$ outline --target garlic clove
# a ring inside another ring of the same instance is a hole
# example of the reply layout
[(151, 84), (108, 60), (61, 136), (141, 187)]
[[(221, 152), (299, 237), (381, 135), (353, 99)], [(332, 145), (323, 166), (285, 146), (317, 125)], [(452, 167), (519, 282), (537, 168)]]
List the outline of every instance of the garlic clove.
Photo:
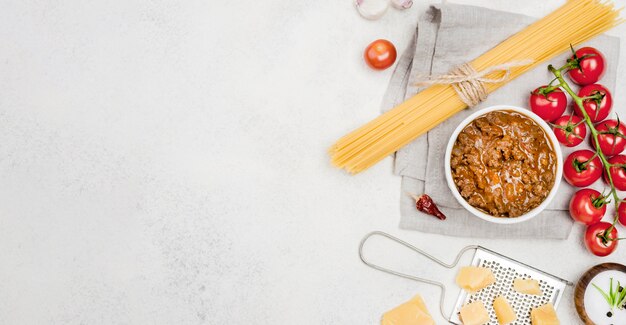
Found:
[(371, 20), (375, 20), (380, 18), (384, 15), (387, 10), (389, 6), (389, 0), (355, 0), (355, 5), (360, 15), (364, 18)]
[(391, 0), (392, 5), (397, 9), (401, 9), (402, 10), (410, 8), (413, 4), (413, 1), (411, 0)]

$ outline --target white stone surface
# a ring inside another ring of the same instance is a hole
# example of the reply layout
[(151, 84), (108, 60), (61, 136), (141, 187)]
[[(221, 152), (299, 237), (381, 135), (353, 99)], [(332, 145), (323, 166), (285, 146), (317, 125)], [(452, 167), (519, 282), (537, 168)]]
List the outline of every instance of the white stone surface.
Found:
[[(588, 268), (603, 261), (625, 262), (626, 246), (608, 258), (593, 258), (582, 245), (580, 226), (567, 241), (535, 240), (503, 240), (452, 238), (398, 230), (399, 179), (391, 175), (391, 158), (355, 178), (331, 167), (325, 150), (342, 134), (378, 115), (380, 101), (392, 70), (377, 73), (367, 68), (361, 58), (363, 47), (376, 38), (388, 38), (401, 50), (408, 42), (418, 14), (428, 3), (419, 1), (408, 11), (391, 10), (379, 22), (360, 19), (349, 0), (289, 1), (40, 1), (1, 1), (0, 7), (0, 324), (377, 324), (381, 313), (420, 292), (437, 320), (438, 289), (367, 269), (358, 259), (356, 247), (363, 234), (376, 229), (392, 232), (449, 261), (466, 244), (480, 244), (574, 281)], [(371, 246), (372, 253), (415, 273), (452, 283), (453, 276), (402, 250)], [(457, 0), (541, 17), (563, 1), (528, 0), (521, 3), (504, 0)], [(564, 324), (578, 324), (570, 294), (558, 310)], [(625, 113), (626, 92), (621, 88), (615, 89), (617, 111)], [(618, 84), (626, 82), (626, 49), (623, 42)], [(448, 310), (456, 293), (452, 289), (448, 296)], [(625, 35), (623, 25), (610, 34)]]

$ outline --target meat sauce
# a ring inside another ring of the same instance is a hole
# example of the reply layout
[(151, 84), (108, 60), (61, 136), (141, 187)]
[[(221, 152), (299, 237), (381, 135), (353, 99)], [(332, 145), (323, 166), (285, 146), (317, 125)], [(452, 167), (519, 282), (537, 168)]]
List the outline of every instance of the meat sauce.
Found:
[(542, 128), (531, 119), (521, 114), (511, 111), (494, 111), (479, 117), (466, 126), (459, 134), (452, 150), (450, 163), (454, 182), (461, 195), (470, 205), (495, 217), (515, 218), (535, 208), (543, 202), (554, 185), (557, 160), (552, 144)]

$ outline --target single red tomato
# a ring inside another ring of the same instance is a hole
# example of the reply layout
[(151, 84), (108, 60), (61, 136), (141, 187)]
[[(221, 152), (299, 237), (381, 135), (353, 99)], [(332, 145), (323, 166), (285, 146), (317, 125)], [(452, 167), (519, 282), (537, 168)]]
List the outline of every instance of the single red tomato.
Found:
[(603, 166), (599, 157), (591, 150), (579, 150), (571, 153), (564, 161), (564, 167), (563, 176), (569, 184), (578, 187), (584, 187), (590, 185), (600, 178)]
[(583, 47), (575, 52), (574, 55), (567, 60), (571, 67), (568, 71), (570, 77), (577, 85), (588, 85), (597, 82), (602, 76), (605, 70), (605, 60), (603, 54), (594, 48), (588, 47)]
[[(608, 159), (608, 161), (612, 166), (608, 169), (613, 182), (614, 187), (621, 191), (626, 191), (626, 156), (622, 155), (618, 155)], [(606, 183), (609, 184), (609, 179), (605, 172), (604, 178)]]
[(371, 68), (381, 70), (387, 69), (389, 67), (395, 62), (397, 56), (397, 52), (395, 47), (390, 41), (382, 39), (378, 39), (367, 46), (365, 51), (364, 56), (366, 62)]
[[(617, 120), (606, 120), (597, 124), (595, 127), (599, 133), (598, 138), (601, 150), (605, 156), (610, 157), (621, 153), (626, 147), (626, 126)], [(594, 148), (596, 148), (596, 143), (592, 139), (591, 143)]]
[(578, 145), (584, 140), (587, 131), (586, 126), (583, 120), (579, 117), (575, 115), (564, 115), (557, 119), (554, 123), (553, 129), (556, 137), (559, 142), (564, 145), (568, 147), (573, 147)]
[(582, 189), (576, 192), (570, 200), (569, 207), (570, 216), (576, 221), (588, 225), (594, 224), (600, 221), (603, 217), (606, 211), (607, 198), (597, 191), (592, 189), (586, 188), (587, 189)]
[[(611, 111), (612, 105), (612, 96), (608, 89), (599, 84), (592, 84), (584, 87), (579, 90), (578, 95), (580, 97), (592, 97), (583, 100), (583, 106), (588, 116), (590, 117), (591, 121), (595, 123), (606, 119)], [(577, 115), (581, 117), (585, 117), (579, 107), (575, 104), (574, 109)]]
[(626, 202), (621, 202), (618, 207), (618, 220), (620, 224), (626, 227)]
[(529, 99), (529, 103), (532, 111), (545, 121), (552, 122), (559, 118), (565, 111), (567, 106), (567, 98), (564, 92), (559, 88), (546, 85), (539, 87), (532, 92)]
[[(618, 233), (617, 229), (607, 222), (599, 222), (592, 225), (587, 228), (584, 237), (584, 241), (586, 246), (590, 252), (597, 256), (606, 256), (612, 253), (617, 248), (618, 242)], [(607, 233), (606, 231), (612, 227), (611, 231)]]

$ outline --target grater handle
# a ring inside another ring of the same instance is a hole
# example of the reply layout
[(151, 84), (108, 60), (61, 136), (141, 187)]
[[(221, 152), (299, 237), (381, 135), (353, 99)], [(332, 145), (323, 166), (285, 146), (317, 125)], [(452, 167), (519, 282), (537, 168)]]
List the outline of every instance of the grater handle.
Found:
[(463, 248), (458, 254), (453, 263), (449, 264), (442, 261), (420, 249), (400, 239), (382, 231), (373, 231), (364, 236), (359, 245), (359, 256), (362, 262), (368, 266), (377, 270), (404, 278), (420, 282), (437, 286), (441, 289), (440, 304), (440, 312), (444, 319), (448, 319), (444, 311), (445, 287), (442, 283), (427, 279), (399, 272), (371, 263), (364, 256), (363, 251), (363, 247), (367, 240), (373, 236), (378, 235), (386, 238), (402, 245), (426, 257), (440, 265), (449, 269), (454, 268), (458, 263), (464, 253), (469, 250), (478, 249), (478, 246), (474, 245)]

